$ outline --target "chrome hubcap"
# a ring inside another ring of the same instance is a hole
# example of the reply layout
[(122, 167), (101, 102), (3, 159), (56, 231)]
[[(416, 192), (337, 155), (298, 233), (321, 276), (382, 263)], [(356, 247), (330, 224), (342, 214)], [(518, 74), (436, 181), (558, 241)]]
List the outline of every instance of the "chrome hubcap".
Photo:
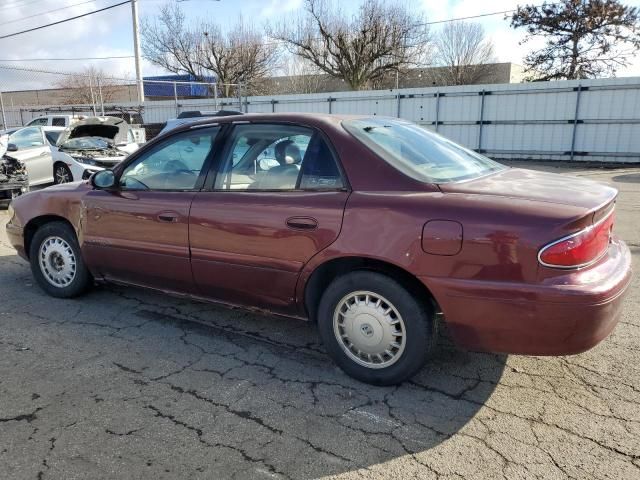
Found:
[(68, 183), (71, 181), (69, 173), (64, 167), (57, 167), (55, 171), (55, 177), (56, 183), (60, 184), (63, 183)]
[(39, 254), (39, 262), (40, 268), (46, 280), (51, 284), (57, 287), (63, 288), (71, 284), (75, 277), (76, 271), (76, 257), (70, 245), (62, 238), (56, 236), (49, 237), (41, 244)]
[(398, 311), (387, 299), (380, 295), (369, 291), (355, 291), (342, 298), (335, 309), (333, 318), (334, 334), (345, 353), (354, 361), (363, 366), (376, 369), (388, 367), (400, 359), (404, 350), (406, 342), (406, 331), (404, 323)]

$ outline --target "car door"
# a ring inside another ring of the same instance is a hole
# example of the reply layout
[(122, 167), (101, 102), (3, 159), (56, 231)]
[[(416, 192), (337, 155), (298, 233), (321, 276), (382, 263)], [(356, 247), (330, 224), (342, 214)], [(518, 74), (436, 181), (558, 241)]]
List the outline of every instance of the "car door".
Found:
[(200, 189), (204, 181), (205, 166), (210, 156), (219, 127), (208, 127), (179, 133), (144, 151), (132, 158), (116, 172), (118, 186), (111, 190), (93, 190), (85, 196), (86, 219), (83, 231), (82, 248), (87, 262), (97, 275), (113, 280), (137, 284), (170, 291), (187, 292), (192, 291), (193, 285), (189, 255), (188, 232), (189, 211), (195, 192)]
[(29, 179), (29, 186), (40, 185), (53, 182), (53, 163), (51, 150), (41, 127), (25, 127), (11, 134), (9, 138), (9, 143), (17, 146), (17, 151), (10, 152), (10, 156), (17, 158), (25, 163)]
[(199, 192), (192, 203), (189, 228), (193, 275), (197, 286), (202, 295), (233, 304), (253, 306), (288, 313), (295, 312), (295, 287), (300, 271), (309, 259), (336, 240), (341, 228), (344, 208), (349, 193), (335, 157), (327, 142), (320, 133), (312, 129), (288, 124), (269, 124), (235, 124), (228, 135), (225, 148), (215, 162), (217, 173), (214, 180), (208, 178), (206, 191)]

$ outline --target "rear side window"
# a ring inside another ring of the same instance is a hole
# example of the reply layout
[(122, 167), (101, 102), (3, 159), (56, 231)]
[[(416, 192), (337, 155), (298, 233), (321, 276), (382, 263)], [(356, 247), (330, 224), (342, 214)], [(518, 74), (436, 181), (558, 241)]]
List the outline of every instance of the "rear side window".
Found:
[(333, 155), (327, 144), (320, 136), (316, 136), (309, 145), (301, 170), (301, 176), (299, 188), (304, 190), (333, 189), (340, 189), (345, 187), (341, 174)]
[(236, 125), (229, 141), (216, 181), (215, 190), (287, 191), (296, 190), (332, 190), (344, 188), (344, 183), (334, 157), (324, 140), (312, 129), (293, 125), (275, 124)]
[(54, 117), (52, 120), (52, 126), (63, 127), (67, 126), (66, 125), (66, 122), (64, 117)]

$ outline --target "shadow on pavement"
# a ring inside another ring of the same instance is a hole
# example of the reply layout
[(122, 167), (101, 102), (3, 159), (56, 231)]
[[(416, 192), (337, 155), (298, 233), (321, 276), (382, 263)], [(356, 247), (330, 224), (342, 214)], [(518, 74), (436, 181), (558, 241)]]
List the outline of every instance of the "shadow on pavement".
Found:
[[(38, 396), (36, 403), (43, 406), (29, 426), (46, 430), (56, 439), (58, 473), (68, 475), (97, 473), (81, 469), (67, 454), (74, 451), (90, 462), (100, 457), (99, 469), (125, 474), (140, 467), (147, 473), (210, 475), (224, 478), (244, 472), (251, 478), (261, 472), (292, 478), (313, 478), (367, 467), (435, 447), (463, 428), (491, 395), (505, 368), (506, 356), (460, 352), (444, 340), (429, 363), (413, 380), (397, 387), (374, 387), (354, 381), (339, 371), (323, 351), (313, 326), (296, 320), (268, 317), (173, 298), (137, 289), (111, 286), (98, 288), (80, 300), (60, 300), (47, 297), (29, 282), (28, 265), (14, 256), (0, 257), (0, 281), (8, 292), (0, 321), (0, 341), (29, 344), (29, 350), (15, 355), (11, 370), (1, 372), (7, 385), (17, 382), (15, 395)], [(115, 450), (126, 453), (124, 459), (115, 457)], [(82, 429), (74, 433), (75, 425), (84, 422)], [(47, 391), (42, 382), (56, 385)]]

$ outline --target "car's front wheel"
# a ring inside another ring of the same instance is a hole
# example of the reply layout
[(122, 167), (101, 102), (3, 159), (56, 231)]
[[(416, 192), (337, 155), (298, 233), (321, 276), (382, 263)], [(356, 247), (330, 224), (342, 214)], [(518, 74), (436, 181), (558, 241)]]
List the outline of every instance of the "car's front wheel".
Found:
[(339, 277), (331, 283), (322, 296), (318, 310), (318, 325), (320, 334), (329, 354), (346, 373), (361, 381), (377, 385), (390, 385), (399, 383), (413, 376), (425, 363), (436, 338), (434, 315), (429, 303), (416, 296), (395, 279), (379, 273), (368, 271), (357, 271)]
[(40, 287), (51, 296), (62, 298), (69, 298), (77, 296), (88, 290), (94, 281), (84, 263), (75, 233), (69, 225), (63, 222), (52, 222), (44, 225), (36, 231), (30, 245), (30, 262), (33, 275)]
[(69, 168), (65, 164), (61, 163), (56, 163), (54, 167), (54, 184), (61, 184), (73, 182), (73, 177), (72, 173)]

